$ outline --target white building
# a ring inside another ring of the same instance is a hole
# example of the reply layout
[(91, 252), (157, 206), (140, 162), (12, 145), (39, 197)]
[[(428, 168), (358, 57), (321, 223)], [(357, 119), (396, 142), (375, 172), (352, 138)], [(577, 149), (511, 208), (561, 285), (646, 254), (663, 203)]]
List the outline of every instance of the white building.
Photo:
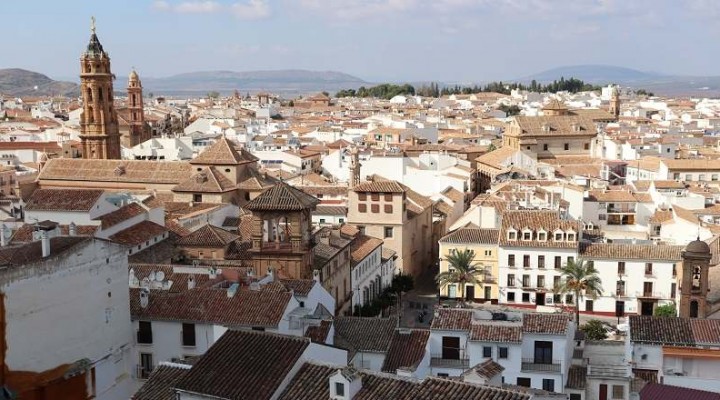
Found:
[[(46, 238), (17, 247), (3, 248), (0, 252), (3, 263), (0, 275), (3, 297), (3, 362), (5, 370), (4, 386), (24, 398), (91, 398), (118, 400), (129, 398), (133, 391), (131, 376), (131, 353), (132, 339), (127, 284), (127, 256), (124, 247), (106, 241), (84, 237), (66, 237)], [(29, 383), (25, 377), (38, 377)]]

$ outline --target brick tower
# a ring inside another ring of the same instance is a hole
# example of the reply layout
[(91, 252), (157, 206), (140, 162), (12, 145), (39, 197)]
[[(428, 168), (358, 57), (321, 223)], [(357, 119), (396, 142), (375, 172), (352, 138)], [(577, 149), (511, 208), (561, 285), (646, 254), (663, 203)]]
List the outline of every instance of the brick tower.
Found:
[(122, 141), (125, 146), (132, 147), (149, 139), (149, 132), (145, 127), (143, 103), (142, 84), (136, 71), (133, 69), (129, 76), (127, 89), (129, 116), (129, 124), (130, 124), (128, 137), (123, 137)]
[(712, 257), (711, 251), (709, 245), (698, 238), (698, 240), (691, 242), (682, 253), (683, 264), (680, 291), (680, 297), (679, 316), (687, 318), (705, 318), (708, 312), (707, 298), (707, 294), (709, 290), (708, 270), (710, 261)]
[(117, 115), (113, 105), (113, 76), (110, 66), (110, 59), (100, 43), (95, 31), (95, 20), (93, 16), (91, 27), (91, 37), (86, 50), (82, 55), (80, 60), (81, 70), (81, 91), (83, 102), (83, 111), (81, 115), (81, 141), (83, 158), (90, 159), (121, 159), (120, 139)]

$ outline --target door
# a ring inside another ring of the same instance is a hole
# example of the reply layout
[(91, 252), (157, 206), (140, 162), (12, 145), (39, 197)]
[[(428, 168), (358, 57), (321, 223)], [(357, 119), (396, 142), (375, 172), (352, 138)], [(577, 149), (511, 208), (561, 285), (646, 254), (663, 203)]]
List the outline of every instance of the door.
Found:
[(466, 287), (466, 300), (471, 301), (473, 301), (475, 297), (475, 293), (474, 295), (475, 290), (475, 286), (473, 285), (469, 285), (467, 286)]
[(490, 286), (485, 286), (484, 289), (484, 296), (485, 300), (491, 300), (492, 296), (491, 295), (492, 291)]
[(586, 310), (586, 312), (593, 312), (593, 306), (594, 308), (593, 300), (586, 300), (585, 306)]
[(553, 356), (553, 342), (549, 341), (535, 341), (535, 345), (534, 364), (552, 364)]
[(624, 317), (625, 309), (625, 302), (623, 301), (616, 301), (615, 314), (616, 317), (621, 318), (619, 317)]
[(448, 288), (448, 297), (452, 299), (456, 298), (457, 296), (457, 289), (455, 285), (449, 285)]
[(599, 400), (608, 400), (607, 397), (608, 388), (606, 384), (600, 384), (599, 387)]
[(541, 306), (545, 305), (545, 298), (546, 294), (544, 293), (537, 293), (536, 296), (536, 305)]
[(457, 360), (459, 359), (460, 341), (460, 337), (447, 337), (443, 336), (442, 341), (442, 359), (452, 359)]
[(652, 316), (653, 314), (653, 302), (649, 301), (642, 301), (641, 304), (641, 315), (648, 316)]
[(699, 306), (697, 301), (693, 300), (690, 304), (690, 318), (697, 318), (699, 313)]

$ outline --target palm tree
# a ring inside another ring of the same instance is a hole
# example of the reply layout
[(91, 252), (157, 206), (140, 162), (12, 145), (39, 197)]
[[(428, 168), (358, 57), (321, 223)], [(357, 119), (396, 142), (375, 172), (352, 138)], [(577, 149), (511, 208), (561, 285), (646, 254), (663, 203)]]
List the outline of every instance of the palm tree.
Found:
[(575, 300), (575, 321), (579, 326), (579, 310), (580, 298), (586, 296), (595, 299), (603, 293), (601, 280), (598, 275), (598, 271), (595, 269), (593, 264), (582, 259), (569, 260), (564, 267), (560, 269), (561, 276), (564, 278), (554, 291), (559, 294), (565, 294), (570, 293), (574, 294)]
[(450, 284), (458, 284), (461, 295), (461, 301), (464, 305), (465, 295), (465, 286), (469, 284), (482, 286), (484, 282), (485, 268), (474, 262), (475, 254), (474, 250), (465, 249), (464, 251), (460, 251), (453, 249), (448, 256), (447, 259), (449, 266), (448, 270), (437, 274), (435, 279), (440, 288), (444, 287)]

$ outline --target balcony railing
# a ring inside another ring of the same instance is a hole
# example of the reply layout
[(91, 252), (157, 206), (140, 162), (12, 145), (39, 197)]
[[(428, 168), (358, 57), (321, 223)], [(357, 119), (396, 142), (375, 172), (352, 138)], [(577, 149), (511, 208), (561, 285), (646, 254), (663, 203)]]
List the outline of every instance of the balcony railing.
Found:
[(458, 358), (443, 358), (443, 354), (435, 353), (431, 354), (430, 366), (433, 367), (458, 368), (462, 368), (465, 369), (469, 368), (469, 359), (464, 351), (459, 351)]
[(636, 208), (634, 207), (608, 207), (607, 210), (608, 213), (634, 213), (636, 212)]
[(521, 370), (524, 372), (531, 371), (554, 372), (560, 372), (561, 360), (552, 360), (552, 362), (546, 362), (542, 360), (536, 360), (532, 358), (523, 358), (522, 363)]
[(636, 297), (641, 298), (670, 298), (664, 293), (658, 292), (654, 292), (645, 291), (641, 292), (636, 292)]
[(592, 364), (588, 365), (587, 375), (588, 377), (605, 378), (630, 378), (630, 373), (628, 366), (616, 365), (607, 365)]

